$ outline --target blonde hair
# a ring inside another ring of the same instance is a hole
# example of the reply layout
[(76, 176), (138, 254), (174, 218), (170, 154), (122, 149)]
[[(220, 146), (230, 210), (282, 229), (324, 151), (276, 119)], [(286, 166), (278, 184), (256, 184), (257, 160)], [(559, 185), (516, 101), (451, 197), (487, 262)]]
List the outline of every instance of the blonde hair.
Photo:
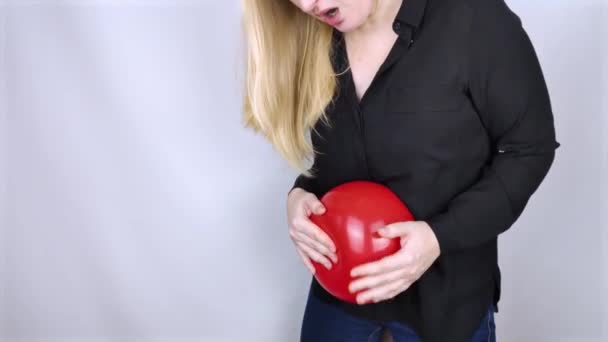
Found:
[(333, 28), (303, 12), (289, 1), (283, 0), (242, 0), (243, 10), (242, 24), (246, 47), (246, 57), (243, 108), (244, 125), (263, 135), (292, 167), (309, 176), (313, 174), (312, 170), (308, 170), (304, 163), (313, 157), (315, 152), (308, 136), (318, 119), (326, 120), (325, 109), (332, 99), (337, 86), (336, 77), (331, 62)]

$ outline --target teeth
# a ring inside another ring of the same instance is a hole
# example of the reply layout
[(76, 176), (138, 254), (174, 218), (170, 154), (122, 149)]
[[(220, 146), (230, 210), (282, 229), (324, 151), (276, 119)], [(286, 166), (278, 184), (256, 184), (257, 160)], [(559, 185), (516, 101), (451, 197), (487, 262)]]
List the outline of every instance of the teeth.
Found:
[(326, 15), (329, 17), (334, 17), (338, 10), (338, 8), (334, 8), (330, 10), (329, 10)]

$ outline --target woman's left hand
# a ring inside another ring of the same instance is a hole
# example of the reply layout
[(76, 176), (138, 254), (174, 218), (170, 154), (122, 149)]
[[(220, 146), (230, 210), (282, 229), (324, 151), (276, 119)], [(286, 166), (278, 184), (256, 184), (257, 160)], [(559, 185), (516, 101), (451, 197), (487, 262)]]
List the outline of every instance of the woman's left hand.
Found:
[(353, 268), (351, 272), (351, 277), (360, 277), (350, 283), (349, 289), (351, 293), (364, 290), (357, 295), (357, 304), (372, 302), (377, 302), (389, 299), (406, 290), (427, 270), (440, 255), (440, 250), (438, 242), (430, 226), (425, 221), (409, 221), (395, 223), (385, 226), (378, 231), (379, 235), (386, 238), (400, 238), (401, 247), (398, 252), (374, 262), (363, 264)]

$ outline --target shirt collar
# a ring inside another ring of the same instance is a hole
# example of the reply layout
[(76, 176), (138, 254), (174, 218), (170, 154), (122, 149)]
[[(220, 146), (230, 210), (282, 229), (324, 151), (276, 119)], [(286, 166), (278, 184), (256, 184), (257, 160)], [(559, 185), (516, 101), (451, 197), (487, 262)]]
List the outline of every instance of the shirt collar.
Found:
[(428, 0), (403, 0), (395, 20), (395, 22), (400, 22), (400, 24), (406, 24), (412, 27), (417, 28), (421, 25), (427, 3)]
[[(403, 0), (393, 23), (393, 30), (399, 35), (401, 39), (406, 40), (411, 44), (413, 41), (413, 33), (409, 30), (404, 30), (404, 24), (414, 28), (414, 31), (421, 26), (428, 0)], [(336, 52), (332, 58), (332, 60), (339, 68), (344, 67), (345, 53), (345, 46), (343, 34), (335, 28), (333, 30), (332, 40), (335, 48), (337, 48)], [(407, 32), (406, 35), (402, 33)]]

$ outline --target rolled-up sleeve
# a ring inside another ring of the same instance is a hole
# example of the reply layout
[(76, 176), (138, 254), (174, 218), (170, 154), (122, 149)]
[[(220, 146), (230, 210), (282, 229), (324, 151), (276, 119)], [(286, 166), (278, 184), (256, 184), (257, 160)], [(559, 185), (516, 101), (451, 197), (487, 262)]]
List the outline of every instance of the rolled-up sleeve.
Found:
[(471, 28), (468, 64), (468, 76), (470, 97), (491, 140), (494, 154), (476, 182), (465, 191), (457, 195), (449, 202), (444, 211), (426, 220), (437, 237), (442, 253), (477, 246), (493, 239), (512, 226), (522, 212), (530, 198), (540, 185), (553, 163), (556, 149), (561, 145), (556, 140), (552, 108), (545, 80), (534, 48), (517, 15), (512, 12), (502, 0), (485, 0), (478, 3)]

